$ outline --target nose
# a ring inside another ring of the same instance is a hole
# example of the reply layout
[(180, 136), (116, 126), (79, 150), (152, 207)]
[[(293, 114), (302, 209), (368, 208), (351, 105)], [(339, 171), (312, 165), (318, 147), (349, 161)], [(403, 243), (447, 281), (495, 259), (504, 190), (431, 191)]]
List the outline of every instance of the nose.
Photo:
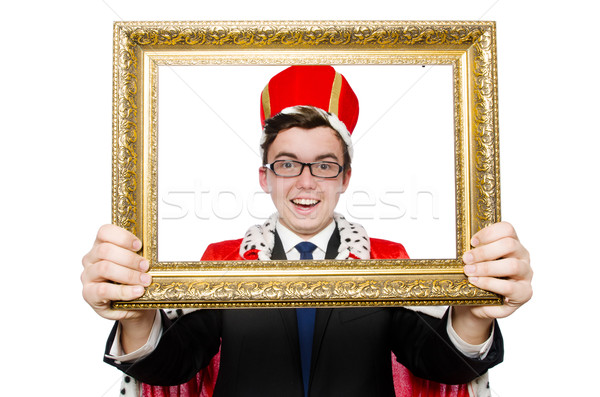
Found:
[(297, 188), (310, 189), (314, 189), (316, 186), (316, 178), (311, 174), (310, 169), (308, 166), (304, 166), (304, 168), (299, 176), (296, 177), (296, 184)]

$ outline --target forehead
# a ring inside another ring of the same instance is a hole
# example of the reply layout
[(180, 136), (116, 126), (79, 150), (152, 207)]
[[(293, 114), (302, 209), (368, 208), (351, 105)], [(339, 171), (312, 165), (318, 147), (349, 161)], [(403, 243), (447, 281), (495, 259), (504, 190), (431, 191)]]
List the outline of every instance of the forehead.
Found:
[(341, 139), (333, 129), (325, 126), (309, 129), (294, 127), (280, 131), (275, 139), (268, 149), (267, 157), (270, 161), (280, 156), (292, 154), (297, 157), (309, 161), (317, 157), (330, 154), (338, 160), (342, 162), (344, 146)]

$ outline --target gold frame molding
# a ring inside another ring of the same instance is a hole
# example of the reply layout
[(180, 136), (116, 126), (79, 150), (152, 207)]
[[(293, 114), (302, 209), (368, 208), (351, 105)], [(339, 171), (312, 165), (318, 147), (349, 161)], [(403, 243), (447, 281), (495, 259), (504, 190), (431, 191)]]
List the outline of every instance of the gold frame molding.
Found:
[[(500, 220), (496, 48), (495, 22), (435, 21), (207, 21), (203, 22), (116, 22), (114, 26), (113, 125), (113, 223), (135, 233), (145, 243), (142, 253), (149, 261), (153, 282), (140, 299), (130, 302), (114, 302), (114, 308), (221, 307), (351, 306), (489, 304), (502, 304), (502, 297), (477, 288), (468, 282), (462, 271), (462, 254), (469, 249), (471, 236), (480, 229)], [(241, 261), (157, 262), (157, 105), (158, 69), (159, 65), (298, 64), (452, 64), (454, 84), (455, 173), (456, 193), (456, 259), (309, 261)]]

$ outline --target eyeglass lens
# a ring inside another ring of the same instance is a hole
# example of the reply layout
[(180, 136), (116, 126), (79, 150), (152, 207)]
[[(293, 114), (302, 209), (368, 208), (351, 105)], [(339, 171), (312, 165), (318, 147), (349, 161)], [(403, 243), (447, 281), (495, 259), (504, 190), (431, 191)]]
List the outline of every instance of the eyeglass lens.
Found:
[(283, 160), (281, 161), (277, 161), (273, 163), (273, 170), (277, 175), (284, 176), (297, 176), (302, 173), (304, 165), (309, 165), (312, 176), (328, 178), (336, 177), (341, 172), (341, 166), (334, 162), (318, 162), (305, 164), (300, 162)]

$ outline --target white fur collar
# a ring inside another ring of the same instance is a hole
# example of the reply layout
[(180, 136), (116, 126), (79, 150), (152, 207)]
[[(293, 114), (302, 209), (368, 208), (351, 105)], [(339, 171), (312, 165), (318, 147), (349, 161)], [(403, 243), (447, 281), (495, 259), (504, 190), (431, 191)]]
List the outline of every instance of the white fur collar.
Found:
[[(370, 259), (370, 241), (365, 229), (361, 225), (349, 222), (340, 214), (334, 212), (334, 220), (339, 231), (341, 244), (338, 250), (338, 254), (335, 259), (346, 259), (350, 258), (359, 259)], [(249, 252), (255, 252), (258, 256), (258, 260), (270, 260), (274, 244), (275, 227), (278, 220), (278, 214), (274, 213), (263, 225), (254, 225), (248, 229), (240, 246), (240, 256), (246, 259)]]

